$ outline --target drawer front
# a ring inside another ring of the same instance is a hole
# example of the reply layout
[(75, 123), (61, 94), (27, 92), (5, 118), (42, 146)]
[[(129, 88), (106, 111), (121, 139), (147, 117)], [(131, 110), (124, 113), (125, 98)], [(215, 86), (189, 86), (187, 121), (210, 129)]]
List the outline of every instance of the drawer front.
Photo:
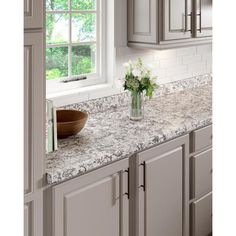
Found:
[(212, 191), (212, 149), (210, 149), (198, 155), (192, 157), (192, 184), (193, 187), (192, 192), (192, 196), (193, 198), (197, 198), (202, 196)]
[(209, 146), (212, 145), (212, 125), (192, 132), (191, 137), (191, 148), (190, 152), (195, 152), (200, 151), (200, 150)]
[(209, 194), (205, 196), (197, 201), (191, 204), (191, 223), (192, 235), (190, 236), (207, 236), (211, 234), (212, 230), (212, 193), (209, 193)]

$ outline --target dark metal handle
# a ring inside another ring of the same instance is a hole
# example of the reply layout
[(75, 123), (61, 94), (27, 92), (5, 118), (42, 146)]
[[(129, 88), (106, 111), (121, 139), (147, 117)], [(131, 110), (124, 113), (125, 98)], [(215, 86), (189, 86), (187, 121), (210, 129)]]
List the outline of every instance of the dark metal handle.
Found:
[(60, 81), (63, 83), (75, 82), (76, 81), (85, 80), (88, 78), (85, 76), (81, 76), (83, 77), (79, 77), (68, 79), (67, 79)]
[(139, 186), (142, 188), (143, 188), (144, 193), (146, 190), (146, 163), (144, 162), (140, 165), (143, 166), (143, 184)]
[(128, 177), (128, 189), (126, 193), (124, 194), (127, 195), (128, 200), (130, 197), (130, 171), (128, 167), (128, 169), (124, 171), (127, 173)]

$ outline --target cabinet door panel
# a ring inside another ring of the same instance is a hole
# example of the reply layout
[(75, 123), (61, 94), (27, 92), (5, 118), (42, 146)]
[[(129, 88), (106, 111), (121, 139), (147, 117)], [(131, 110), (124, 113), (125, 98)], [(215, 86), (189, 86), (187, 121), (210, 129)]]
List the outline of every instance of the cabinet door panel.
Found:
[(44, 168), (45, 144), (44, 146), (45, 138), (45, 94), (44, 96), (45, 87), (43, 47), (43, 32), (25, 33), (24, 36), (24, 180), (25, 206), (24, 210), (25, 214), (25, 235), (34, 236), (43, 236), (43, 199), (42, 192)]
[(206, 127), (193, 131), (190, 136), (191, 142), (190, 148), (190, 152), (195, 152), (200, 151), (205, 148), (212, 145), (212, 125)]
[(25, 33), (24, 46), (24, 141), (24, 191), (26, 195), (33, 192), (36, 190), (41, 188), (43, 176), (45, 148), (45, 101), (45, 83), (44, 70), (43, 47), (43, 33)]
[(42, 0), (24, 0), (24, 27), (25, 29), (36, 28), (43, 28), (43, 13), (44, 1)]
[(137, 159), (133, 158), (130, 161), (130, 166), (137, 170), (133, 174), (131, 171), (131, 199), (130, 201), (132, 212), (131, 218), (137, 219), (132, 223), (133, 231), (132, 236), (154, 236), (158, 235), (165, 236), (188, 236), (189, 228), (189, 183), (188, 179), (189, 175), (188, 136), (184, 136), (174, 140), (137, 154)]
[(193, 162), (193, 171), (192, 175), (193, 181), (193, 198), (197, 198), (202, 196), (212, 191), (212, 149), (210, 149), (198, 155), (194, 156), (192, 160)]
[(27, 196), (26, 198), (25, 196), (24, 211), (24, 236), (42, 236), (43, 234), (43, 200), (42, 191), (39, 191), (35, 193)]
[[(127, 179), (123, 170), (121, 170), (109, 174), (109, 175), (101, 178), (97, 177), (96, 173), (91, 173), (82, 179), (72, 183), (68, 183), (65, 185), (55, 187), (54, 192), (54, 220), (55, 224), (53, 228), (54, 231), (53, 236), (79, 236), (77, 235), (90, 236), (98, 235), (107, 236), (128, 236), (128, 199), (124, 191), (124, 183)], [(80, 184), (87, 182), (86, 184)], [(99, 170), (100, 172), (104, 170)]]
[(131, 42), (156, 43), (158, 38), (157, 32), (158, 18), (158, 5), (156, 0), (149, 0), (145, 1), (141, 0), (128, 0), (128, 23), (129, 21), (128, 28), (128, 40)]
[(208, 37), (212, 36), (212, 0), (195, 0), (196, 12), (197, 12), (196, 19), (196, 33), (197, 37)]
[(33, 224), (32, 226), (32, 218), (33, 220), (32, 211), (32, 202), (25, 204), (24, 207), (24, 236), (29, 236), (33, 235), (32, 228)]
[[(154, 158), (146, 162), (146, 181), (145, 204), (146, 226), (146, 236), (154, 236), (158, 235), (165, 236), (182, 236), (182, 217), (183, 219), (182, 210), (182, 185), (183, 179), (182, 172), (182, 156), (183, 158), (182, 148), (177, 148), (171, 152), (163, 155), (163, 156)], [(169, 226), (171, 221), (171, 227)]]
[(191, 206), (191, 210), (192, 222), (191, 220), (192, 226), (192, 236), (207, 236), (211, 234), (212, 230), (212, 194), (210, 193), (192, 204)]
[(189, 15), (191, 12), (191, 1), (189, 0), (163, 0), (164, 13), (164, 17), (163, 22), (164, 20), (163, 36), (162, 40), (171, 40), (180, 39), (191, 38), (192, 36), (191, 31), (190, 33), (191, 25), (191, 18)]

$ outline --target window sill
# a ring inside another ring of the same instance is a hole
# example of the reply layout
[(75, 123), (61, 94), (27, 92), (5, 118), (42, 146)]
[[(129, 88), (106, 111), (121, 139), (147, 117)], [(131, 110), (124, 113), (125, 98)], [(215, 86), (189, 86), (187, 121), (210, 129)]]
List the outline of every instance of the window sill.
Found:
[(117, 94), (121, 93), (123, 90), (120, 86), (115, 86), (114, 84), (110, 83), (103, 83), (101, 84), (84, 87), (74, 89), (61, 92), (59, 92), (51, 93), (46, 95), (46, 98), (52, 100), (55, 107), (56, 106), (57, 107), (64, 106), (80, 102), (86, 101), (103, 97), (111, 96)]

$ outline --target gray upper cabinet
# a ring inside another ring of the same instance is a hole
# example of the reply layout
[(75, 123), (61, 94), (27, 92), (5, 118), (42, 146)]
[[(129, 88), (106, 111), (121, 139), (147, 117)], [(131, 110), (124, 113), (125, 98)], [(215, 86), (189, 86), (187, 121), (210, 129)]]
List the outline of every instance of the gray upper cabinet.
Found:
[(54, 187), (53, 190), (53, 215), (54, 223), (52, 233), (53, 236), (92, 236), (96, 235), (107, 236), (128, 236), (128, 201), (129, 203), (128, 196), (128, 160), (124, 160), (108, 166), (65, 183)]
[(158, 33), (156, 25), (157, 21), (158, 23), (157, 12), (158, 8), (158, 4), (157, 0), (128, 0), (128, 35), (129, 41), (142, 42), (156, 44), (158, 41)]
[(212, 0), (128, 0), (128, 46), (133, 47), (160, 49), (165, 49), (179, 47), (190, 46), (208, 43), (211, 43), (212, 19), (211, 21), (212, 13)]
[(212, 0), (195, 0), (195, 8), (196, 16), (195, 14), (196, 30), (196, 37), (208, 37), (212, 36)]
[(130, 159), (131, 180), (131, 188), (130, 211), (133, 214), (130, 214), (130, 236), (154, 236), (158, 235), (165, 236), (188, 236), (189, 228), (188, 218), (189, 216), (189, 184), (188, 177), (189, 171), (188, 140), (188, 136), (185, 136), (140, 153), (135, 158)]
[(193, 37), (192, 36), (191, 27), (191, 17), (192, 1), (190, 0), (167, 0), (163, 1), (163, 30), (162, 39), (163, 41), (168, 40), (184, 39)]
[(24, 28), (27, 29), (43, 28), (43, 23), (44, 13), (43, 15), (44, 0), (24, 0)]

